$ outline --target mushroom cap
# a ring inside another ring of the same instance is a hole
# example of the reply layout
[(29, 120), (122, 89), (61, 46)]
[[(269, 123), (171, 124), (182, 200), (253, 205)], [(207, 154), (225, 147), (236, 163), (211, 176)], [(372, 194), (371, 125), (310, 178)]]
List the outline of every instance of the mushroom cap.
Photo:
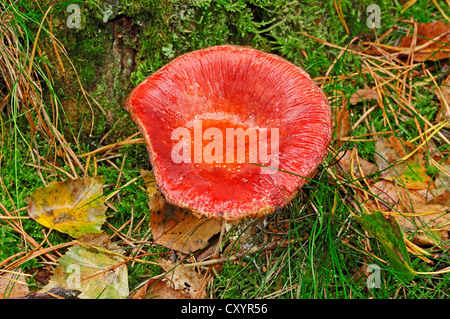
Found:
[[(331, 109), (326, 97), (303, 69), (278, 56), (247, 47), (231, 45), (219, 45), (187, 53), (175, 59), (154, 73), (135, 88), (128, 96), (125, 107), (131, 115), (145, 139), (157, 185), (169, 203), (188, 209), (199, 215), (234, 221), (247, 217), (256, 218), (273, 212), (287, 204), (314, 173), (326, 155), (333, 131)], [(184, 160), (173, 160), (175, 145), (186, 147), (176, 149), (175, 156), (185, 155)], [(244, 132), (243, 139), (233, 135)], [(190, 132), (189, 136), (173, 132)]]

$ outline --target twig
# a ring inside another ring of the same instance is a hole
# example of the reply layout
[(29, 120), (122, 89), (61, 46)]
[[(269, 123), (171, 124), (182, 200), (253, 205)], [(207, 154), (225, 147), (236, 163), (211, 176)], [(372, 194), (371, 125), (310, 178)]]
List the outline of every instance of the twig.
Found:
[[(267, 244), (259, 245), (249, 249), (245, 249), (235, 254), (230, 256), (226, 256), (214, 259), (199, 262), (195, 263), (190, 263), (184, 265), (187, 267), (196, 267), (205, 266), (224, 263), (229, 261), (233, 261), (243, 257), (247, 255), (253, 254), (259, 252), (270, 250), (289, 245), (295, 242), (298, 242), (298, 239), (292, 239), (289, 241), (282, 242), (278, 241), (272, 242)], [(308, 239), (305, 236), (304, 240)]]
[(117, 148), (120, 148), (127, 145), (142, 144), (146, 143), (144, 138), (141, 138), (131, 139), (141, 133), (136, 133), (122, 141), (104, 146), (97, 149), (93, 151), (79, 155), (81, 156), (79, 157), (83, 157), (95, 155), (99, 153), (106, 152), (110, 151)]

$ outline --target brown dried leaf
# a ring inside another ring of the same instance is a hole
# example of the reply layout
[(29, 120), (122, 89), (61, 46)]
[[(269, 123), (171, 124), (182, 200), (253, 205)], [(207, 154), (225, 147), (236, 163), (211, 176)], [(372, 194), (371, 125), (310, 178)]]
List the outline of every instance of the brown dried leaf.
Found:
[(376, 143), (374, 157), (377, 164), (383, 176), (391, 172), (385, 170), (390, 166), (398, 162), (402, 157), (406, 156), (405, 144), (397, 137), (392, 135), (388, 138), (379, 138)]
[(203, 276), (195, 271), (194, 267), (189, 268), (182, 264), (176, 264), (168, 260), (163, 260), (159, 260), (160, 266), (166, 271), (165, 278), (170, 281), (170, 285), (173, 289), (177, 290), (181, 290), (185, 296), (189, 298), (204, 299), (206, 298), (206, 292), (204, 288), (203, 281)]
[(450, 192), (447, 191), (442, 195), (435, 197), (426, 190), (420, 190), (408, 189), (388, 180), (381, 179), (372, 186), (374, 198), (365, 203), (367, 208), (372, 211), (379, 210), (393, 214), (393, 215), (404, 232), (414, 235), (412, 240), (416, 245), (427, 246), (440, 244), (440, 239), (444, 241), (450, 229), (450, 214), (448, 214), (450, 207)]
[(342, 151), (338, 154), (337, 158), (339, 159), (338, 165), (344, 174), (350, 175), (350, 171), (351, 163), (352, 156), (354, 156), (353, 160), (354, 162), (353, 166), (354, 168), (354, 174), (356, 178), (361, 178), (361, 170), (364, 177), (375, 173), (379, 170), (377, 165), (373, 164), (366, 160), (365, 160), (359, 156), (351, 155), (356, 153), (352, 151), (346, 150), (347, 151)]
[[(448, 232), (444, 227), (442, 231), (436, 228), (439, 223), (444, 223), (450, 216), (443, 216), (441, 212), (445, 211), (445, 207), (450, 208), (443, 199), (440, 200), (441, 204), (434, 203), (434, 200), (427, 201), (432, 195), (428, 193), (424, 194), (424, 190), (409, 190), (391, 181), (381, 179), (371, 186), (373, 198), (365, 203), (366, 207), (371, 211), (378, 210), (392, 214), (404, 232), (412, 234), (412, 240), (416, 245), (425, 246), (435, 245), (439, 243), (439, 238), (444, 239)], [(414, 216), (414, 214), (426, 214), (423, 216)]]
[(45, 286), (49, 281), (53, 273), (51, 268), (48, 264), (44, 266), (28, 268), (27, 273), (33, 276), (33, 278), (37, 284), (41, 286)]
[(117, 252), (119, 252), (119, 246), (117, 243), (110, 241), (110, 237), (107, 233), (103, 232), (104, 233), (96, 234), (92, 234), (92, 233), (81, 236), (77, 238), (77, 241), (89, 244), (90, 245), (101, 247), (110, 250)]
[(391, 211), (397, 209), (400, 202), (399, 192), (393, 182), (384, 179), (380, 179), (371, 187), (373, 196), (373, 200), (368, 201), (366, 204), (370, 210), (379, 210), (383, 212)]
[(339, 110), (336, 116), (336, 136), (337, 146), (338, 148), (342, 146), (343, 142), (341, 139), (350, 135), (351, 133), (351, 127), (349, 119), (349, 110), (344, 106), (339, 109)]
[(147, 193), (149, 197), (149, 206), (151, 211), (150, 222), (154, 242), (159, 245), (178, 251), (189, 254), (205, 247), (209, 244), (209, 239), (221, 231), (222, 221), (214, 219), (199, 218), (188, 210), (170, 204), (165, 201), (163, 196), (155, 186), (154, 178), (151, 172), (145, 171), (142, 175), (147, 186)]
[(358, 90), (352, 94), (350, 98), (350, 102), (351, 104), (355, 104), (366, 100), (378, 100), (379, 96), (376, 90), (372, 89), (368, 88), (370, 89), (362, 89)]
[(394, 136), (390, 136), (388, 139), (383, 138), (379, 138), (376, 144), (374, 157), (381, 171), (381, 176), (385, 179), (393, 181), (394, 180), (398, 181), (399, 184), (405, 186), (409, 189), (414, 189), (418, 190), (430, 188), (429, 187), (432, 178), (426, 174), (426, 170), (424, 156), (424, 150), (420, 150), (415, 153), (405, 161), (399, 161), (415, 148), (411, 143), (405, 142)]
[(183, 290), (176, 290), (170, 286), (170, 282), (166, 279), (150, 279), (132, 295), (132, 299), (191, 299), (183, 293)]
[(435, 61), (448, 58), (450, 57), (450, 50), (447, 45), (450, 41), (450, 26), (440, 21), (435, 21), (430, 23), (417, 23), (417, 34), (409, 34), (402, 38), (398, 46), (382, 45), (371, 43), (371, 46), (363, 51), (368, 54), (377, 55), (382, 55), (381, 50), (392, 54), (396, 54), (401, 57), (408, 57), (411, 53), (412, 42), (416, 40), (413, 60), (417, 62), (430, 61)]
[(413, 236), (413, 242), (418, 245), (425, 246), (430, 246), (439, 245), (448, 240), (448, 234), (450, 230), (450, 192), (447, 192), (424, 203), (415, 202), (409, 209), (401, 211), (401, 214), (396, 214), (396, 219), (405, 232), (410, 232)]
[(25, 278), (20, 269), (17, 269), (16, 272), (0, 272), (0, 299), (4, 299), (21, 297), (27, 295), (29, 292), (28, 286), (25, 281)]
[(407, 35), (400, 41), (399, 47), (406, 48), (410, 48), (415, 36), (416, 40), (416, 48), (426, 44), (429, 41), (438, 37), (438, 39), (434, 40), (431, 44), (415, 52), (414, 53), (414, 61), (418, 62), (422, 62), (426, 60), (435, 61), (450, 57), (448, 47), (445, 45), (450, 42), (450, 26), (440, 21), (435, 21), (430, 23), (419, 23), (417, 26), (417, 35)]
[(189, 254), (205, 247), (209, 244), (209, 239), (221, 231), (222, 222), (215, 219), (199, 218), (189, 211), (167, 203), (166, 202), (162, 209), (151, 214), (150, 219), (153, 238), (155, 243), (184, 253)]
[(378, 206), (373, 205), (377, 209), (386, 212), (394, 210), (398, 210), (403, 211), (412, 209), (412, 205), (419, 203), (419, 204), (423, 204), (433, 197), (432, 194), (427, 193), (422, 190), (407, 189), (404, 187), (394, 182), (380, 178), (372, 187), (374, 197), (374, 201), (378, 201)]
[(437, 118), (436, 120), (440, 120), (440, 119), (443, 115), (446, 119), (450, 119), (450, 76), (446, 78), (444, 82), (440, 85), (439, 90), (436, 87), (435, 92), (435, 93), (441, 104), (441, 112), (438, 113)]
[[(450, 194), (445, 197), (445, 191), (438, 199), (434, 181), (426, 173), (424, 154), (424, 150), (419, 150), (404, 162), (397, 162), (415, 148), (412, 144), (406, 143), (391, 135), (390, 139), (381, 139), (377, 142), (375, 159), (382, 170), (381, 174), (382, 178), (371, 186), (374, 197), (365, 204), (370, 211), (379, 210), (392, 214), (402, 229), (413, 236), (412, 240), (416, 245), (429, 246), (439, 244), (447, 237), (450, 223), (450, 214), (446, 214), (450, 206)], [(441, 176), (444, 184), (446, 179)], [(393, 167), (389, 166), (398, 163)]]
[(431, 204), (439, 204), (444, 205), (450, 207), (450, 190), (447, 189), (440, 194), (434, 197), (428, 201)]
[(446, 212), (450, 209), (447, 205), (428, 203), (416, 203), (412, 206), (414, 208), (412, 212), (401, 212), (402, 216), (398, 216), (397, 220), (402, 228), (413, 231), (418, 227), (425, 228), (425, 229), (429, 228), (450, 231), (450, 215)]

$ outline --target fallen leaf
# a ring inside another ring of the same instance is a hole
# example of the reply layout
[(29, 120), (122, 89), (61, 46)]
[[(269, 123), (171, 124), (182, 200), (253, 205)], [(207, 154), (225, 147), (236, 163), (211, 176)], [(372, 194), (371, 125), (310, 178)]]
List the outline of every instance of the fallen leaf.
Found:
[(446, 213), (449, 208), (450, 200), (446, 201), (445, 196), (438, 197), (434, 197), (425, 190), (420, 190), (408, 189), (394, 182), (387, 180), (381, 179), (371, 186), (371, 191), (372, 199), (364, 201), (362, 196), (359, 196), (369, 211), (379, 210), (386, 213), (393, 215), (401, 228), (414, 244), (421, 246), (435, 246), (443, 243), (448, 236), (448, 232), (450, 229), (447, 225), (450, 221), (450, 215)]
[(412, 41), (416, 38), (415, 48), (426, 45), (431, 40), (436, 39), (425, 47), (414, 52), (414, 61), (418, 62), (422, 62), (426, 60), (435, 61), (450, 57), (448, 47), (446, 46), (450, 41), (450, 26), (440, 21), (436, 21), (429, 23), (417, 23), (417, 35), (409, 34), (402, 38), (398, 46), (407, 49), (411, 48)]
[(431, 177), (427, 173), (423, 150), (418, 151), (404, 161), (400, 160), (414, 149), (413, 144), (405, 142), (394, 136), (392, 136), (387, 139), (383, 138), (378, 139), (375, 148), (375, 152), (374, 156), (378, 166), (381, 171), (381, 175), (385, 180), (397, 181), (398, 184), (403, 185), (407, 188), (419, 190), (428, 188), (431, 181)]
[(352, 159), (353, 161), (353, 174), (358, 178), (362, 178), (361, 171), (364, 176), (368, 176), (375, 173), (379, 170), (377, 165), (373, 164), (366, 160), (365, 160), (358, 155), (357, 154), (355, 151), (346, 150), (339, 153), (337, 157), (339, 160), (337, 164), (338, 166), (346, 176), (351, 176), (350, 172), (351, 164)]
[(206, 298), (206, 292), (204, 288), (203, 280), (203, 276), (195, 271), (194, 267), (187, 267), (182, 264), (176, 264), (168, 260), (160, 259), (159, 263), (166, 273), (164, 277), (170, 282), (170, 287), (176, 290), (184, 292), (182, 293), (189, 298), (204, 299)]
[(380, 211), (374, 211), (369, 214), (364, 214), (355, 217), (364, 228), (367, 231), (381, 243), (387, 254), (392, 267), (397, 271), (397, 275), (405, 281), (409, 281), (413, 279), (416, 273), (413, 268), (404, 241), (402, 232), (397, 222), (393, 216), (389, 215), (385, 215)]
[(184, 294), (183, 290), (177, 290), (172, 287), (170, 281), (166, 279), (160, 279), (150, 279), (132, 295), (132, 299), (189, 299), (191, 298)]
[(105, 222), (105, 215), (106, 207), (103, 200), (102, 179), (101, 177), (83, 179), (69, 180), (62, 182), (51, 182), (47, 187), (37, 189), (28, 199), (28, 213), (31, 218), (48, 228), (57, 230), (70, 235), (76, 237), (89, 233), (100, 233), (102, 224)]
[(441, 106), (440, 112), (438, 113), (436, 117), (436, 121), (440, 121), (443, 117), (446, 119), (450, 119), (450, 76), (447, 76), (447, 77), (439, 87), (439, 89), (437, 88), (436, 87), (434, 91), (437, 97), (440, 102)]
[(415, 231), (418, 227), (431, 230), (439, 230), (450, 231), (450, 216), (447, 212), (450, 208), (446, 205), (438, 204), (430, 202), (421, 204), (419, 203), (414, 203), (412, 211), (405, 211), (398, 213), (399, 217), (397, 219), (400, 225), (403, 229), (411, 231)]
[[(436, 21), (429, 23), (417, 23), (417, 34), (413, 34), (413, 30), (401, 39), (398, 46), (394, 46), (374, 43), (370, 43), (369, 47), (363, 50), (365, 53), (375, 55), (381, 55), (383, 50), (384, 51), (391, 54), (395, 54), (401, 57), (408, 57), (411, 53), (411, 48), (415, 49), (414, 53), (413, 60), (417, 62), (431, 61), (435, 61), (448, 58), (450, 57), (450, 50), (447, 45), (450, 41), (450, 26), (440, 21)], [(416, 41), (414, 48), (412, 45), (413, 41)]]
[(381, 179), (374, 183), (371, 187), (373, 198), (373, 200), (366, 203), (372, 208), (370, 209), (377, 209), (385, 212), (394, 211), (392, 210), (402, 211), (411, 206), (411, 203), (424, 203), (427, 199), (421, 191), (413, 190), (409, 190), (395, 182), (383, 179)]
[[(427, 175), (425, 166), (424, 151), (420, 149), (412, 156), (405, 161), (398, 163), (399, 159), (415, 148), (410, 144), (393, 137), (387, 139), (381, 139), (377, 142), (376, 149), (377, 154), (375, 157), (379, 166), (385, 170), (381, 172), (381, 178), (371, 186), (373, 199), (365, 202), (370, 211), (378, 210), (391, 213), (405, 233), (410, 236), (413, 243), (423, 246), (440, 245), (450, 229), (446, 224), (450, 224), (450, 215), (446, 213), (450, 207), (450, 201), (446, 201), (442, 196), (439, 200), (436, 196), (446, 191), (446, 178), (441, 171), (437, 176), (441, 177), (442, 185), (431, 180), (431, 176)], [(436, 185), (440, 187), (438, 191)]]
[(427, 173), (425, 165), (424, 157), (420, 154), (416, 153), (410, 158), (406, 161), (404, 163), (406, 167), (404, 174), (400, 175), (400, 179), (404, 182), (406, 187), (409, 189), (425, 190), (430, 184), (431, 178)]
[[(358, 195), (359, 201), (356, 206), (362, 205), (370, 212), (379, 211), (390, 214), (414, 244), (424, 246), (445, 245), (450, 229), (450, 194), (449, 187), (450, 179), (446, 171), (450, 166), (446, 164), (439, 165), (440, 172), (435, 175), (436, 182), (427, 173), (425, 161), (425, 148), (417, 150), (412, 143), (405, 142), (394, 136), (387, 138), (380, 138), (376, 144), (374, 157), (380, 172), (381, 179), (369, 175), (364, 184), (369, 186), (365, 191), (359, 188), (355, 190)], [(361, 174), (357, 175), (362, 168), (361, 161), (356, 152), (346, 152), (350, 154), (343, 155), (338, 165), (345, 174), (350, 174), (350, 162), (353, 157), (354, 175), (361, 179)], [(400, 160), (412, 151), (416, 152), (404, 161)], [(363, 175), (367, 176), (370, 171), (365, 171)], [(366, 170), (371, 166), (365, 163)]]
[(352, 104), (356, 104), (363, 101), (370, 100), (378, 100), (379, 96), (377, 90), (368, 88), (369, 89), (360, 89), (353, 93), (350, 98), (350, 103)]
[(29, 292), (28, 286), (25, 280), (25, 276), (22, 274), (20, 269), (17, 269), (13, 272), (4, 272), (0, 271), (0, 299), (5, 299), (21, 297), (27, 295)]
[(90, 234), (83, 235), (77, 238), (77, 241), (91, 245), (96, 246), (107, 249), (108, 250), (114, 250), (115, 252), (119, 252), (119, 245), (118, 245), (110, 240), (110, 236), (106, 233), (104, 232), (99, 234), (88, 233)]
[(365, 203), (367, 207), (371, 210), (380, 210), (384, 212), (388, 212), (397, 209), (400, 202), (399, 191), (399, 187), (397, 186), (391, 181), (380, 179), (375, 183), (371, 186), (371, 190), (370, 195), (372, 196), (372, 200), (366, 201)]
[(446, 206), (450, 208), (450, 190), (447, 189), (444, 191), (439, 195), (434, 197), (428, 201), (428, 203), (433, 204), (440, 204)]
[(375, 145), (375, 149), (374, 158), (383, 176), (390, 172), (383, 172), (388, 169), (394, 164), (398, 162), (402, 157), (406, 156), (407, 152), (405, 149), (405, 144), (397, 137), (392, 135), (388, 138), (378, 138)]
[(210, 239), (221, 231), (221, 226), (222, 222), (214, 219), (199, 218), (187, 210), (166, 203), (162, 210), (152, 213), (150, 217), (152, 234), (155, 243), (174, 250), (189, 254), (205, 247), (209, 244)]
[(192, 253), (209, 245), (209, 240), (221, 231), (222, 221), (214, 219), (200, 218), (188, 210), (170, 204), (165, 201), (163, 196), (154, 185), (154, 178), (151, 172), (141, 172), (147, 187), (147, 194), (149, 197), (149, 206), (151, 211), (150, 220), (150, 224), (154, 242), (159, 245), (188, 254)]
[(79, 290), (82, 293), (77, 298), (84, 299), (122, 299), (127, 298), (129, 294), (128, 281), (128, 273), (126, 265), (120, 257), (99, 250), (83, 247), (76, 246), (68, 249), (68, 251), (59, 259), (58, 264), (54, 270), (54, 274), (49, 283), (39, 293), (47, 292), (53, 288), (63, 288)]
[(336, 118), (336, 129), (335, 127), (337, 146), (338, 148), (342, 146), (344, 142), (342, 138), (349, 136), (351, 133), (351, 127), (349, 119), (349, 111), (347, 107), (343, 106), (342, 106), (337, 113)]
[(52, 275), (51, 267), (49, 265), (45, 265), (45, 266), (34, 267), (27, 269), (27, 274), (31, 275), (36, 283), (38, 285), (41, 287), (47, 285)]

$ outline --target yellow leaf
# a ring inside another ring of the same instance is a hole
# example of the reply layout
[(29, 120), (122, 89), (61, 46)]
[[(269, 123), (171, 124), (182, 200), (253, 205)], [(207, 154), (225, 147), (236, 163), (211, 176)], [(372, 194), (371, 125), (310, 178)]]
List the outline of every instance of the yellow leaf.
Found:
[(82, 293), (78, 297), (81, 299), (122, 299), (127, 298), (129, 294), (128, 277), (128, 271), (126, 265), (122, 259), (118, 257), (108, 253), (89, 248), (76, 246), (68, 249), (68, 251), (60, 258), (57, 266), (54, 270), (54, 274), (50, 281), (40, 292), (46, 292), (55, 287), (60, 287), (78, 290)]
[(101, 177), (74, 180), (69, 180), (62, 182), (52, 182), (47, 187), (37, 189), (28, 199), (28, 212), (29, 216), (39, 223), (46, 227), (66, 233), (73, 237), (77, 237), (89, 233), (101, 233), (100, 229), (106, 218), (105, 215), (106, 207), (104, 203)]

